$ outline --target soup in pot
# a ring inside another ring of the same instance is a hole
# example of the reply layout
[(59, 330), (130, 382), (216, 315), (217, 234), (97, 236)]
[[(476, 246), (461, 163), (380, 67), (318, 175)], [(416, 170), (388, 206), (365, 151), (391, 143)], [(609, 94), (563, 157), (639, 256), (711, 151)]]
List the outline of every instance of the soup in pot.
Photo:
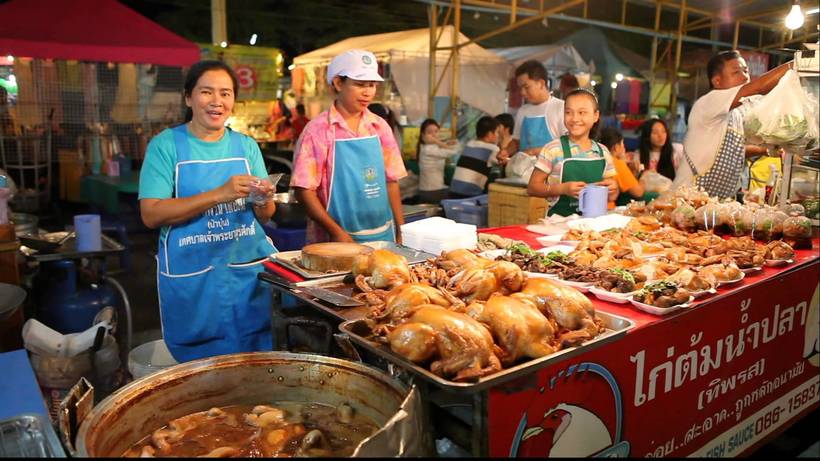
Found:
[(346, 402), (336, 407), (314, 403), (281, 402), (276, 404), (251, 406), (247, 405), (229, 406), (191, 414), (176, 419), (142, 439), (123, 453), (124, 457), (285, 457), (299, 456), (320, 457), (341, 457), (351, 455), (360, 442), (375, 433), (378, 427), (367, 418), (359, 414)]

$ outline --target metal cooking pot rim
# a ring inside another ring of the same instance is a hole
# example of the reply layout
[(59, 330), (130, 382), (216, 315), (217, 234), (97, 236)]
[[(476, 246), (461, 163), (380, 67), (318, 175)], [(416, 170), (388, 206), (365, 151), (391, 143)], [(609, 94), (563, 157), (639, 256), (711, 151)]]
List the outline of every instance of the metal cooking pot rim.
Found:
[(353, 369), (357, 372), (382, 382), (393, 389), (401, 395), (406, 396), (409, 391), (407, 387), (382, 371), (360, 362), (356, 362), (325, 356), (286, 352), (272, 351), (231, 354), (200, 359), (176, 365), (141, 378), (126, 385), (107, 397), (96, 405), (82, 421), (77, 422), (80, 426), (76, 438), (75, 446), (78, 453), (87, 453), (85, 441), (88, 432), (93, 429), (94, 420), (119, 402), (127, 401), (146, 391), (145, 383), (152, 382), (155, 389), (165, 383), (182, 379), (205, 370), (212, 370), (222, 368), (228, 368), (256, 361), (264, 362), (279, 361), (287, 362), (291, 364), (302, 362), (308, 365), (314, 365), (333, 366), (341, 368)]

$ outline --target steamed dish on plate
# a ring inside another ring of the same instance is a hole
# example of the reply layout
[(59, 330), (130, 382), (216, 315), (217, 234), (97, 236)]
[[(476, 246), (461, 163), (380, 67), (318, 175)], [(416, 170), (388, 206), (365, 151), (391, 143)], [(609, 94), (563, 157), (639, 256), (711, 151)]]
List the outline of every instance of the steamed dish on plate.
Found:
[(793, 259), (795, 254), (793, 248), (789, 245), (781, 240), (771, 241), (766, 247), (765, 259), (770, 260), (789, 260)]
[(642, 273), (634, 273), (630, 271), (622, 269), (614, 268), (615, 269), (604, 270), (599, 273), (599, 279), (595, 282), (595, 286), (602, 289), (615, 293), (629, 293), (642, 288), (647, 279)]
[(693, 292), (697, 292), (709, 290), (717, 287), (717, 281), (713, 274), (708, 273), (698, 273), (688, 269), (681, 269), (676, 273), (668, 277), (666, 280), (676, 283), (679, 286)]
[(719, 282), (728, 282), (735, 281), (741, 278), (743, 274), (737, 265), (733, 264), (716, 263), (702, 268), (697, 273), (702, 277), (712, 277)]
[(647, 284), (644, 288), (633, 295), (633, 299), (638, 302), (649, 305), (662, 308), (668, 308), (688, 302), (691, 296), (690, 292), (684, 288), (680, 288), (676, 283), (667, 281), (659, 281)]

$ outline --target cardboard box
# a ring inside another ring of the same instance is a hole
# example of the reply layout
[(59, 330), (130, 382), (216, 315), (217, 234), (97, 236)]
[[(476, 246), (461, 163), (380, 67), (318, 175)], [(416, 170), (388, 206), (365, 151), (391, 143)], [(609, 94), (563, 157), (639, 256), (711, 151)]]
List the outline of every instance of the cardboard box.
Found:
[(532, 224), (545, 217), (547, 210), (547, 202), (545, 198), (531, 197), (527, 194), (526, 186), (520, 186), (495, 183), (491, 183), (488, 189), (489, 193), (488, 210), (488, 227), (495, 227), (511, 225)]

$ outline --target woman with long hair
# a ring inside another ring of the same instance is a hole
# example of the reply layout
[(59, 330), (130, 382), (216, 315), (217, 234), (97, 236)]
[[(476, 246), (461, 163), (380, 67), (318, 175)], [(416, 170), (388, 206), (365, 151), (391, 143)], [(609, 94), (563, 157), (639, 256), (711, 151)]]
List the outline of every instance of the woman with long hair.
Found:
[(646, 171), (654, 171), (672, 180), (675, 180), (675, 172), (683, 152), (683, 146), (678, 143), (672, 143), (670, 133), (666, 122), (661, 119), (649, 119), (641, 125), (638, 155), (639, 165), (637, 165), (639, 175)]
[(437, 203), (448, 197), (449, 190), (444, 181), (444, 174), (447, 159), (458, 152), (457, 141), (453, 140), (445, 142), (438, 138), (440, 126), (435, 119), (426, 119), (421, 124), (417, 150), (417, 157), (419, 164), (419, 198), (421, 203)]

